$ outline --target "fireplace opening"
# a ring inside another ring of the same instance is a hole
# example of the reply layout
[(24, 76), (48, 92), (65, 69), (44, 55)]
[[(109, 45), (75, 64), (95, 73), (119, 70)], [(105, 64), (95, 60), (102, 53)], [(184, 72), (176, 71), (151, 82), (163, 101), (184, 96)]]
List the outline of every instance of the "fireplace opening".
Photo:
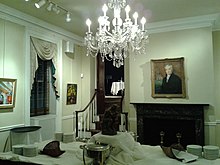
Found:
[(181, 133), (180, 143), (185, 147), (189, 144), (195, 144), (196, 142), (195, 125), (195, 121), (193, 120), (186, 120), (166, 119), (158, 119), (144, 118), (144, 123), (143, 121), (144, 127), (144, 137), (144, 144), (156, 145), (160, 144), (161, 140), (160, 132), (162, 131), (166, 134), (164, 134), (163, 143), (164, 146), (169, 146), (174, 143), (178, 143), (177, 133)]
[(185, 147), (190, 144), (195, 144), (203, 146), (204, 144), (204, 107), (210, 105), (206, 104), (173, 104), (151, 103), (132, 103), (136, 106), (137, 120), (137, 132), (138, 140), (141, 144), (152, 145), (160, 145), (161, 140), (160, 133), (162, 130), (165, 134), (164, 137), (164, 141), (163, 145), (169, 146), (170, 145), (178, 142), (176, 135), (179, 132), (182, 136), (180, 140), (180, 143)]

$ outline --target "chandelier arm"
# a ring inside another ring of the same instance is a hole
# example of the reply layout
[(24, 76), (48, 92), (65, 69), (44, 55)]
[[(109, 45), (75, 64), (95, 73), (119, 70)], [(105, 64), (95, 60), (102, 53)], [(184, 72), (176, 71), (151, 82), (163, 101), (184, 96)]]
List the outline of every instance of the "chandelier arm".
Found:
[[(114, 35), (115, 34), (111, 34), (109, 31), (104, 31), (107, 33), (107, 37), (113, 37)], [(122, 33), (121, 36), (122, 37), (126, 36), (126, 35), (130, 33), (126, 31), (127, 32)]]
[(97, 51), (99, 49), (97, 47), (93, 46), (91, 42), (90, 41), (88, 45), (93, 51)]
[(111, 37), (107, 36), (106, 39), (107, 42), (114, 43), (114, 39)]
[(113, 34), (112, 34), (108, 31), (106, 29), (105, 33), (107, 34), (106, 37), (113, 37)]
[(107, 56), (104, 58), (108, 61), (112, 61), (114, 59)]
[[(108, 41), (112, 43), (117, 43), (119, 42), (115, 42), (114, 38), (112, 34), (108, 32), (105, 32), (110, 35), (106, 36), (105, 37), (106, 41)], [(124, 43), (125, 42), (127, 33), (123, 33), (125, 34), (122, 34), (121, 38), (120, 43)]]

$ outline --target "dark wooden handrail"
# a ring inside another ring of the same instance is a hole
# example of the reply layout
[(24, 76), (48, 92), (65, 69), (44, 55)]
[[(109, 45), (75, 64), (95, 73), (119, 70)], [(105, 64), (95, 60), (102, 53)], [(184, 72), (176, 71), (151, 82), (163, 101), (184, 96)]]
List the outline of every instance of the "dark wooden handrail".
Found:
[(95, 92), (93, 96), (90, 101), (83, 110), (75, 111), (76, 115), (76, 123), (75, 128), (76, 126), (76, 131), (75, 134), (77, 138), (78, 136), (78, 113), (80, 113), (85, 112), (88, 107), (92, 104), (97, 94), (97, 89), (95, 89)]
[(93, 96), (90, 101), (84, 109), (79, 111), (74, 111), (77, 112), (80, 113), (78, 112), (83, 112), (88, 108), (95, 98), (95, 97), (97, 93), (97, 89), (95, 89), (95, 92)]

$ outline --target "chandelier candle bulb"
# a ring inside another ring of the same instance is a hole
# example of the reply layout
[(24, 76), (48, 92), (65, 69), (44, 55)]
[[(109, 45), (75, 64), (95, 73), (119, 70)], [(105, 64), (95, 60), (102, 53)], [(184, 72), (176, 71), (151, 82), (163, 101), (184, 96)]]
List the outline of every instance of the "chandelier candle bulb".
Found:
[(125, 9), (126, 15), (126, 19), (129, 19), (130, 6), (128, 4)]
[(142, 17), (141, 21), (142, 27), (142, 31), (144, 31), (144, 28), (146, 21), (145, 17)]
[(88, 32), (90, 33), (91, 32), (90, 29), (91, 22), (90, 19), (87, 19), (86, 24), (88, 27)]
[(138, 13), (136, 11), (133, 15), (133, 17), (135, 21), (135, 25), (137, 25), (137, 23)]
[(106, 11), (107, 13), (108, 8), (106, 4), (104, 4), (102, 9), (104, 14), (105, 17), (106, 15)]

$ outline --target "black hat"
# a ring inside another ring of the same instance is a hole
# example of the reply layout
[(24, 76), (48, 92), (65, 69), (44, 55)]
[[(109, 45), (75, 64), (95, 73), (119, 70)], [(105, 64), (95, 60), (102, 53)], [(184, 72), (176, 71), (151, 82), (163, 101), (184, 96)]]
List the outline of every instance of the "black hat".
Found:
[(44, 150), (40, 152), (43, 154), (44, 154), (54, 157), (58, 157), (64, 153), (66, 151), (61, 151), (60, 148), (60, 142), (58, 141), (52, 141), (48, 143), (43, 149)]

